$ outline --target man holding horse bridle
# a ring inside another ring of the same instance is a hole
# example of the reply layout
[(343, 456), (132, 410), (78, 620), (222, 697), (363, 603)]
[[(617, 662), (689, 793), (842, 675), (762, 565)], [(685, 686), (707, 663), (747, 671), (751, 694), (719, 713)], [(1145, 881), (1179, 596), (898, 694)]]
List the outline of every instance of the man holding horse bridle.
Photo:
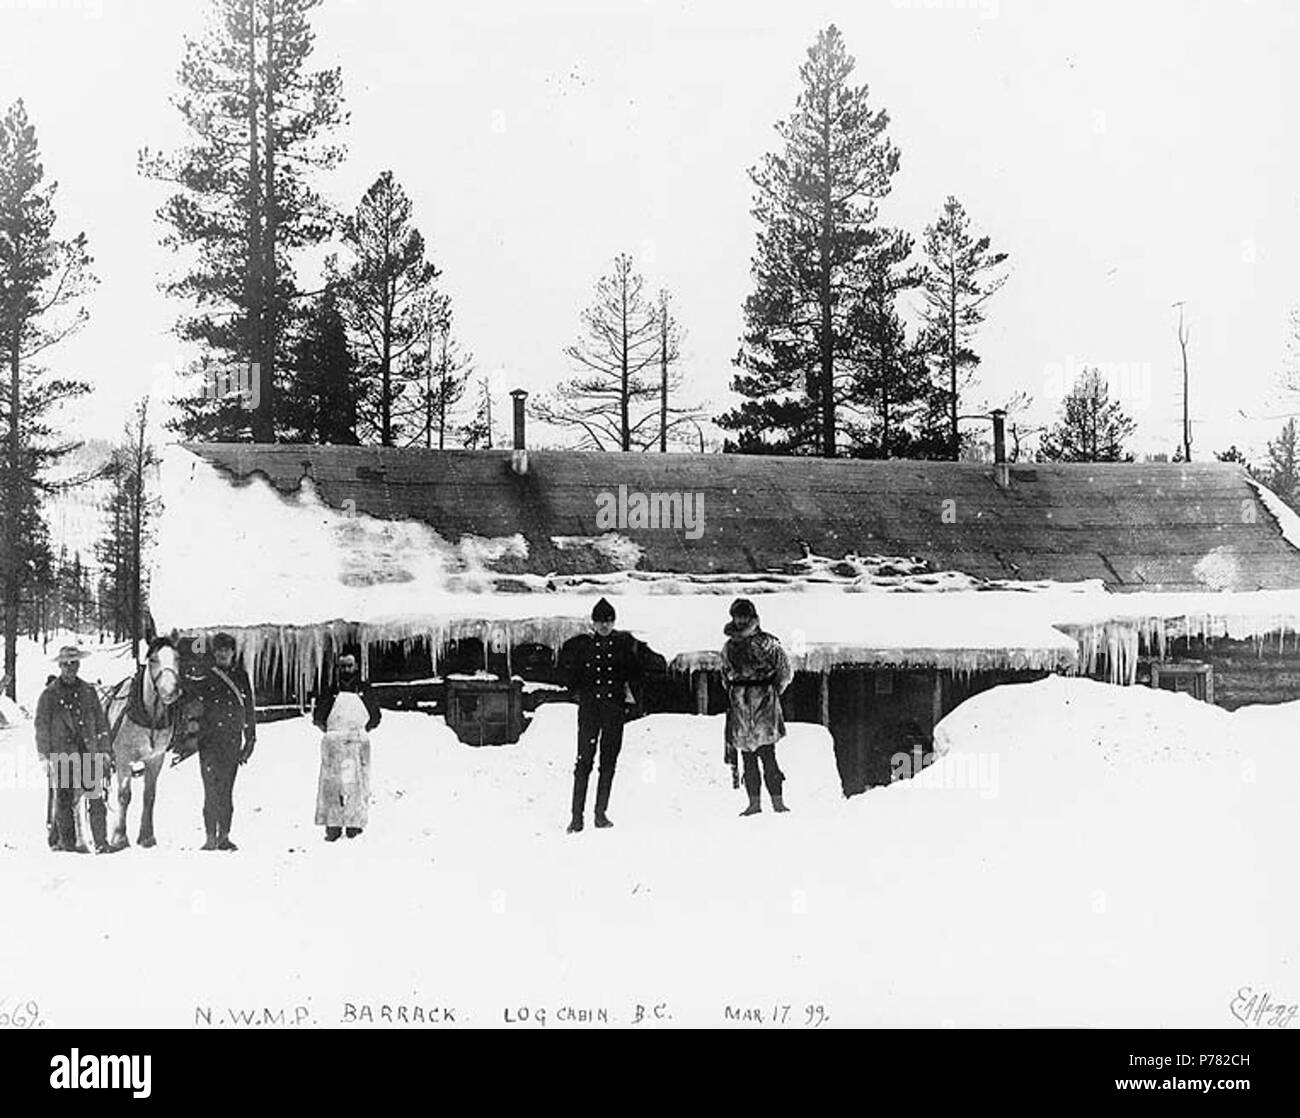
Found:
[(108, 842), (104, 788), (111, 760), (109, 724), (95, 687), (79, 678), (80, 661), (87, 655), (74, 646), (64, 646), (58, 653), (59, 674), (42, 692), (37, 707), (34, 726), (37, 749), (47, 770), (54, 795), (54, 820), (58, 835), (53, 850), (88, 852), (77, 843), (75, 816), (77, 800), (84, 796), (88, 801), (88, 814), (95, 853), (112, 852)]
[(201, 849), (233, 851), (238, 848), (229, 838), (233, 812), (233, 786), (238, 767), (252, 756), (256, 737), (255, 707), (253, 689), (247, 672), (235, 663), (236, 641), (229, 633), (217, 633), (212, 641), (213, 662), (201, 684), (202, 709), (198, 739), (198, 750), (204, 789), (203, 812), (206, 840)]

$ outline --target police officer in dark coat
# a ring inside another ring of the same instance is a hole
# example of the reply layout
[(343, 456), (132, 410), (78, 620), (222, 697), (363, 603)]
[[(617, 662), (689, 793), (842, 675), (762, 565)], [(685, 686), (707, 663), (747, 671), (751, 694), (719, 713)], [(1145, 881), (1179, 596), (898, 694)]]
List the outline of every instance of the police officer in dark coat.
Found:
[(614, 630), (615, 610), (603, 597), (592, 610), (594, 633), (578, 635), (563, 644), (558, 663), (578, 704), (578, 737), (572, 801), (572, 814), (567, 833), (583, 831), (587, 788), (594, 761), (599, 751), (599, 772), (593, 823), (599, 828), (612, 827), (607, 811), (626, 716), (625, 703), (628, 686), (640, 682), (648, 649), (627, 632)]
[(198, 749), (204, 789), (203, 812), (206, 840), (201, 849), (234, 851), (238, 848), (229, 838), (233, 809), (233, 786), (238, 766), (252, 756), (256, 735), (254, 693), (247, 672), (235, 663), (236, 642), (230, 634), (218, 633), (212, 640), (213, 662), (201, 681), (202, 713), (199, 726)]

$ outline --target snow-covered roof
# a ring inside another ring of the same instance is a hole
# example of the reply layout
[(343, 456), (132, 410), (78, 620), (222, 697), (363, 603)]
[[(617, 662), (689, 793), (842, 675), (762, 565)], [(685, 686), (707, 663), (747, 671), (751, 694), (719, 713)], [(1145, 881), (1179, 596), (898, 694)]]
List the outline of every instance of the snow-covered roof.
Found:
[[(959, 571), (978, 579), (1067, 582), (1098, 580), (1113, 590), (1235, 590), (1300, 588), (1300, 552), (1278, 525), (1277, 511), (1238, 465), (1226, 463), (1010, 464), (1002, 487), (991, 464), (769, 457), (752, 455), (604, 453), (529, 450), (526, 473), (511, 471), (511, 452), (249, 444), (191, 444), (189, 448), (236, 484), (257, 475), (285, 496), (297, 493), (307, 478), (322, 503), (388, 521), (429, 524), (447, 541), (478, 538), (511, 542), (487, 563), (499, 578), (639, 571), (697, 575), (779, 572), (802, 554), (910, 556), (932, 571)], [(693, 504), (674, 524), (643, 527), (636, 523), (636, 495), (676, 496)], [(683, 517), (698, 503), (703, 524), (692, 530)], [(609, 524), (610, 502), (627, 512), (626, 523)]]
[[(1265, 507), (1253, 523), (1266, 531), (1228, 535), (1199, 565), (1215, 579), (1199, 592), (1111, 594), (1100, 580), (1071, 583), (990, 579), (962, 571), (937, 569), (918, 556), (860, 553), (843, 540), (837, 557), (822, 557), (804, 540), (803, 552), (767, 568), (653, 569), (643, 565), (662, 533), (644, 532), (636, 569), (609, 569), (608, 556), (634, 554), (621, 543), (575, 550), (571, 541), (593, 527), (555, 513), (542, 538), (569, 562), (566, 571), (544, 570), (537, 560), (536, 514), (524, 525), (491, 517), (480, 532), (459, 531), (467, 522), (375, 515), (352, 497), (326, 501), (318, 474), (321, 454), (358, 448), (239, 448), (245, 465), (297, 453), (308, 467), (290, 487), (256, 469), (232, 473), (224, 456), (172, 446), (163, 453), (161, 518), (151, 586), (151, 609), (159, 626), (190, 632), (226, 629), (236, 634), (249, 664), (312, 686), (329, 651), (345, 642), (428, 641), (435, 650), (470, 635), (501, 651), (532, 640), (553, 646), (587, 627), (593, 594), (614, 597), (620, 621), (680, 669), (711, 665), (721, 643), (727, 596), (752, 595), (766, 627), (783, 637), (797, 666), (815, 671), (850, 663), (969, 671), (984, 668), (1072, 670), (1105, 654), (1113, 672), (1130, 676), (1139, 636), (1161, 640), (1168, 624), (1190, 615), (1258, 633), (1261, 625), (1300, 630), (1300, 590), (1229, 594), (1212, 587), (1239, 583), (1242, 557), (1264, 540), (1275, 540), (1300, 571), (1300, 554), (1278, 533), (1276, 511)], [(394, 476), (383, 483), (392, 497), (389, 512), (430, 502), (403, 490)], [(536, 479), (549, 465), (530, 461), (535, 503), (546, 504), (545, 488)], [(759, 516), (770, 493), (748, 495)], [(957, 506), (956, 515), (978, 517), (978, 510)], [(714, 463), (730, 464), (743, 456), (714, 456)], [(418, 487), (419, 479), (403, 476), (401, 486)]]

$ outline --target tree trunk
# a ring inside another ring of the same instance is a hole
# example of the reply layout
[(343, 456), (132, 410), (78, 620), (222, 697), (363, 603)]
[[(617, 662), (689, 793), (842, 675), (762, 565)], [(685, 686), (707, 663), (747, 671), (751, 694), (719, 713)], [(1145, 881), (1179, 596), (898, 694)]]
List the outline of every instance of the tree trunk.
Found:
[[(249, 32), (247, 59), (248, 65), (248, 86), (247, 91), (249, 144), (246, 287), (245, 294), (248, 333), (247, 348), (248, 373), (256, 392), (255, 399), (262, 402), (265, 386), (265, 372), (263, 368), (261, 275), (263, 268), (260, 219), (260, 156), (256, 68), (257, 64), (256, 41), (256, 0), (248, 0)], [(255, 409), (250, 423), (254, 441), (269, 441), (260, 438), (259, 415)]]
[(668, 403), (668, 378), (669, 364), (668, 353), (669, 335), (668, 312), (666, 301), (661, 300), (661, 379), (660, 422), (660, 453), (667, 453)]
[(442, 341), (441, 376), (441, 386), (439, 404), (439, 441), (438, 445), (440, 450), (445, 448), (447, 397), (449, 389), (449, 373), (447, 333), (444, 329)]
[(18, 546), (21, 501), (20, 386), (20, 330), (13, 324), (10, 345), (10, 373), (5, 487), (4, 498), (6, 515), (2, 541), (3, 551), (0, 555), (4, 617), (4, 663), (3, 678), (5, 692), (10, 699), (16, 700), (17, 643), (21, 586)]
[(628, 268), (623, 268), (620, 282), (621, 330), (621, 348), (620, 435), (620, 448), (625, 452), (630, 451), (630, 410), (629, 393), (630, 389), (629, 364), (628, 315)]
[(264, 208), (265, 233), (262, 246), (263, 268), (263, 286), (262, 297), (264, 316), (260, 388), (253, 424), (255, 442), (268, 443), (275, 441), (275, 373), (278, 325), (277, 318), (277, 272), (276, 249), (277, 236), (275, 172), (276, 131), (274, 125), (276, 60), (275, 55), (275, 0), (267, 0), (265, 105), (264, 109), (265, 181), (263, 204)]
[(881, 455), (885, 460), (889, 457), (890, 427), (890, 422), (888, 374), (888, 362), (884, 355), (882, 347), (880, 367), (882, 422)]
[(819, 295), (821, 315), (819, 343), (820, 357), (820, 388), (822, 399), (822, 455), (830, 458), (836, 456), (836, 430), (834, 388), (831, 249), (833, 232), (832, 208), (831, 118), (830, 91), (828, 85), (823, 92), (822, 119), (823, 163), (822, 234)]
[(957, 345), (958, 341), (957, 320), (957, 282), (955, 261), (951, 261), (949, 283), (949, 312), (948, 325), (949, 329), (948, 348), (950, 379), (950, 422), (951, 456), (953, 461), (960, 460), (960, 442), (958, 426), (958, 364)]

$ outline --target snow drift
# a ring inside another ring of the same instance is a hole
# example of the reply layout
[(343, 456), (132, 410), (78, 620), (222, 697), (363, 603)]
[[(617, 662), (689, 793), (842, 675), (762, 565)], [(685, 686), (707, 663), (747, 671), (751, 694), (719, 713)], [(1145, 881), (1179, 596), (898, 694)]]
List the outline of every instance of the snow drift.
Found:
[[(312, 821), (319, 738), (304, 719), (262, 726), (257, 751), (235, 784), (237, 855), (201, 854), (201, 780), (192, 760), (163, 774), (156, 813), (160, 847), (98, 858), (51, 855), (43, 849), (43, 788), (0, 787), (0, 864), (7, 910), (23, 914), (0, 930), (0, 989), (37, 1000), (51, 1026), (193, 1026), (198, 1008), (306, 1006), (315, 1025), (345, 1024), (346, 1004), (452, 1004), (460, 1024), (501, 1026), (506, 1007), (607, 1005), (615, 1023), (628, 1024), (635, 1004), (667, 1003), (676, 1025), (722, 1025), (725, 1005), (823, 1003), (835, 1025), (1236, 1027), (1229, 1005), (1242, 984), (1294, 1001), (1294, 945), (1300, 941), (1300, 898), (1292, 885), (1300, 822), (1290, 803), (1300, 779), (1300, 755), (1290, 744), (1295, 706), (1221, 711), (1179, 695), (1060, 678), (988, 691), (958, 708), (939, 727), (942, 754), (923, 777), (842, 799), (828, 736), (820, 727), (794, 724), (780, 751), (792, 813), (743, 819), (722, 758), (722, 718), (656, 715), (629, 725), (611, 807), (616, 829), (564, 835), (575, 736), (573, 707), (545, 706), (520, 745), (478, 749), (460, 745), (439, 718), (388, 712), (375, 735), (372, 825), (359, 840), (326, 846)], [(0, 751), (33, 748), (22, 729), (0, 736)], [(103, 960), (89, 983), (66, 959)]]

